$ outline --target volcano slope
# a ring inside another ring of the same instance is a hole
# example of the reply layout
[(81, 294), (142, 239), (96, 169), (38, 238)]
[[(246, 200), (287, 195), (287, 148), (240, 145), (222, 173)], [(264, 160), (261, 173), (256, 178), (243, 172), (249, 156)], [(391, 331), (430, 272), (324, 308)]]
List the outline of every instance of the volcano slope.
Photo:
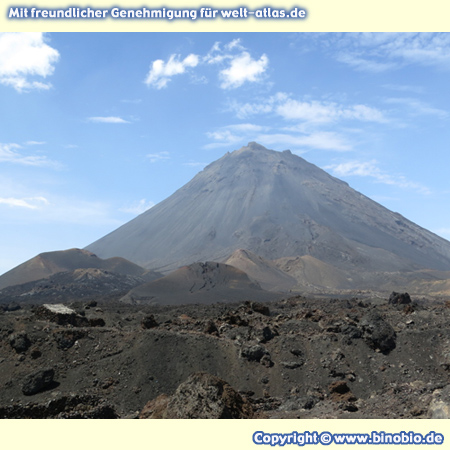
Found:
[[(99, 302), (79, 302), (67, 305), (29, 306), (0, 312), (0, 418), (137, 418), (146, 405), (141, 417), (170, 416), (170, 405), (183, 404), (184, 417), (212, 417), (213, 411), (224, 411), (222, 402), (233, 400), (249, 418), (448, 418), (450, 405), (450, 333), (449, 329), (450, 309), (449, 304), (420, 300), (405, 304), (389, 304), (386, 299), (310, 299), (295, 297), (268, 303), (246, 302), (229, 304), (161, 306), (155, 305), (128, 305), (109, 299)], [(224, 401), (214, 393), (222, 384), (228, 393)], [(198, 403), (198, 394), (210, 392), (205, 407)]]
[(105, 260), (100, 258), (91, 252), (76, 248), (67, 250), (42, 253), (7, 272), (0, 277), (0, 289), (7, 287), (26, 283), (43, 279), (58, 273), (90, 268), (108, 271), (123, 275), (128, 275), (138, 277), (142, 277), (148, 281), (155, 279), (161, 274), (152, 273), (137, 265), (120, 257), (113, 257)]
[(298, 257), (308, 255), (345, 273), (353, 288), (361, 288), (366, 278), (373, 284), (379, 281), (372, 276), (375, 272), (384, 273), (423, 269), (450, 270), (450, 243), (376, 203), (314, 165), (288, 151), (280, 152), (269, 150), (254, 142), (226, 155), (208, 166), (188, 183), (168, 198), (131, 221), (86, 248), (103, 258), (121, 256), (142, 266), (166, 273), (196, 261), (224, 261), (238, 249), (248, 250), (261, 257), (269, 260)]
[(201, 263), (197, 262), (181, 268), (160, 279), (135, 287), (120, 300), (127, 303), (154, 303), (164, 305), (190, 304), (194, 303), (209, 304), (221, 302), (226, 303), (232, 303), (243, 299), (250, 300), (268, 301), (280, 298), (280, 294), (273, 293), (262, 290), (259, 284), (251, 281), (246, 273), (232, 266), (223, 263), (209, 262)]

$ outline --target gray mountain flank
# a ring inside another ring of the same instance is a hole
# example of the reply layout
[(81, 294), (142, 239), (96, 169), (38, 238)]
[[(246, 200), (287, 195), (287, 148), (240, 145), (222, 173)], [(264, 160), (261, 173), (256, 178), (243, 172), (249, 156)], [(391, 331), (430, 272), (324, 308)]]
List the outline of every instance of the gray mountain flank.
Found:
[(362, 275), (370, 273), (415, 271), (421, 269), (450, 270), (450, 243), (352, 189), (349, 185), (287, 150), (282, 152), (273, 151), (253, 142), (239, 150), (229, 153), (212, 163), (185, 185), (164, 201), (87, 247), (101, 258), (120, 256), (144, 267), (166, 273), (196, 261), (224, 261), (236, 250), (243, 249), (269, 260), (308, 255), (343, 272)]

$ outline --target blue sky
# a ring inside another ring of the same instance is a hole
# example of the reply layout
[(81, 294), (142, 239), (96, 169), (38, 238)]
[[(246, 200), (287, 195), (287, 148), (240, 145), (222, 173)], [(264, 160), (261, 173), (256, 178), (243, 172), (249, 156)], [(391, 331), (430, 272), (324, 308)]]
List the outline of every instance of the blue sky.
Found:
[(273, 150), (290, 150), (349, 183), (355, 189), (431, 231), (450, 240), (450, 155), (450, 34), (338, 33), (51, 33), (0, 33), (0, 274), (41, 252), (85, 246), (172, 194), (209, 163), (253, 140)]

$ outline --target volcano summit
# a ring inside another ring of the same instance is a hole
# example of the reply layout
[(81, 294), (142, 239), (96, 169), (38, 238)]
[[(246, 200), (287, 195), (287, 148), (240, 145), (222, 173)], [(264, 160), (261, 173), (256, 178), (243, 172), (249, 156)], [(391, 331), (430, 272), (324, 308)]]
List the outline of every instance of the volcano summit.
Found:
[(120, 256), (144, 267), (167, 273), (183, 265), (198, 261), (225, 261), (235, 250), (244, 249), (268, 260), (309, 256), (322, 264), (347, 274), (350, 281), (363, 278), (370, 272), (409, 272), (423, 269), (450, 270), (450, 243), (384, 207), (354, 190), (349, 185), (287, 150), (282, 152), (270, 150), (252, 141), (247, 146), (226, 155), (209, 165), (189, 182), (164, 201), (87, 247), (91, 251), (103, 258)]

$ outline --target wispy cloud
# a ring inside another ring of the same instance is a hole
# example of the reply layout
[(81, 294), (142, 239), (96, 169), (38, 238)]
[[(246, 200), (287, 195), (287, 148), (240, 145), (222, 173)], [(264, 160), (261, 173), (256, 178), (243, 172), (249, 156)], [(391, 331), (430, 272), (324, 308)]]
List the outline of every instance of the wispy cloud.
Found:
[(169, 58), (167, 62), (161, 59), (156, 60), (152, 62), (149, 72), (145, 80), (146, 84), (157, 89), (161, 89), (167, 87), (168, 84), (173, 76), (183, 74), (190, 68), (196, 67), (199, 63), (199, 56), (194, 54), (190, 54), (182, 60), (180, 55), (172, 54)]
[(240, 118), (246, 118), (255, 115), (270, 114), (274, 114), (291, 121), (298, 121), (318, 124), (350, 120), (365, 122), (369, 122), (384, 123), (388, 121), (383, 111), (367, 105), (361, 104), (351, 105), (325, 101), (321, 100), (301, 99), (292, 98), (289, 94), (281, 92), (276, 93), (276, 94), (252, 103), (240, 103), (236, 101), (230, 102), (229, 109), (234, 112)]
[(215, 141), (203, 147), (207, 149), (211, 149), (225, 147), (242, 142), (249, 138), (254, 138), (256, 134), (260, 133), (266, 129), (265, 127), (258, 125), (247, 123), (241, 124), (234, 124), (222, 127), (210, 132), (206, 133), (207, 137)]
[(46, 143), (47, 142), (39, 141), (28, 141), (24, 144), (27, 145), (45, 145)]
[(307, 134), (287, 134), (279, 133), (259, 135), (257, 140), (266, 143), (264, 144), (274, 145), (276, 144), (289, 146), (293, 149), (312, 149), (338, 151), (348, 151), (352, 150), (352, 146), (350, 142), (342, 136), (335, 132), (318, 131)]
[(378, 162), (374, 160), (362, 162), (360, 161), (351, 161), (333, 165), (329, 165), (324, 168), (327, 170), (331, 170), (336, 176), (341, 177), (357, 176), (364, 177), (368, 177), (373, 179), (379, 183), (395, 186), (405, 189), (410, 189), (418, 192), (422, 194), (429, 194), (431, 193), (430, 189), (420, 184), (408, 180), (402, 175), (397, 174), (395, 175), (391, 175), (381, 170), (378, 166)]
[(352, 144), (342, 135), (336, 132), (330, 131), (315, 131), (308, 133), (295, 128), (287, 129), (277, 129), (274, 127), (266, 127), (248, 123), (225, 126), (217, 129), (211, 132), (206, 133), (207, 137), (214, 141), (204, 146), (204, 148), (209, 149), (228, 147), (234, 145), (240, 145), (241, 143), (254, 140), (264, 145), (283, 146), (288, 147), (298, 153), (311, 149), (315, 149), (337, 151), (348, 151), (352, 149)]
[(384, 100), (388, 104), (401, 106), (406, 108), (407, 112), (410, 116), (431, 115), (439, 118), (444, 119), (449, 117), (449, 112), (432, 106), (422, 101), (412, 98), (405, 97), (401, 98), (389, 98)]
[(24, 148), (17, 144), (4, 144), (0, 143), (0, 163), (8, 163), (24, 165), (29, 166), (42, 166), (52, 167), (56, 168), (60, 166), (58, 163), (50, 160), (45, 156), (39, 155), (25, 155), (19, 152), (19, 150)]
[(384, 115), (380, 110), (361, 104), (346, 106), (331, 102), (315, 101), (300, 101), (292, 99), (288, 99), (283, 103), (278, 105), (276, 109), (276, 113), (286, 119), (291, 120), (299, 120), (309, 122), (336, 122), (340, 120), (354, 120), (366, 122), (386, 122)]
[(333, 42), (334, 54), (338, 61), (347, 64), (360, 71), (381, 72), (395, 69), (412, 64), (450, 69), (450, 35), (446, 33), (347, 33), (343, 34), (329, 35), (329, 40), (323, 40), (324, 45), (329, 45), (329, 41)]
[(126, 124), (130, 123), (130, 122), (120, 117), (114, 116), (108, 116), (106, 117), (98, 116), (96, 117), (90, 117), (89, 116), (88, 121), (95, 123), (101, 123), (122, 124)]
[(53, 74), (55, 65), (59, 58), (59, 52), (47, 44), (44, 33), (0, 33), (0, 83), (12, 87), (19, 92), (27, 92), (33, 90), (46, 90), (50, 88), (51, 84), (42, 80)]
[(4, 198), (0, 198), (0, 204), (5, 205), (12, 207), (16, 207), (30, 209), (38, 209), (43, 206), (49, 204), (49, 201), (44, 197), (39, 197), (17, 198), (12, 197)]
[(134, 202), (130, 205), (120, 209), (120, 211), (131, 214), (136, 215), (142, 214), (144, 212), (151, 208), (155, 205), (155, 203), (151, 201), (149, 201), (144, 198), (138, 201)]
[(151, 163), (154, 163), (162, 161), (171, 159), (169, 152), (165, 151), (160, 152), (156, 153), (151, 153), (146, 155), (146, 159), (147, 157)]

